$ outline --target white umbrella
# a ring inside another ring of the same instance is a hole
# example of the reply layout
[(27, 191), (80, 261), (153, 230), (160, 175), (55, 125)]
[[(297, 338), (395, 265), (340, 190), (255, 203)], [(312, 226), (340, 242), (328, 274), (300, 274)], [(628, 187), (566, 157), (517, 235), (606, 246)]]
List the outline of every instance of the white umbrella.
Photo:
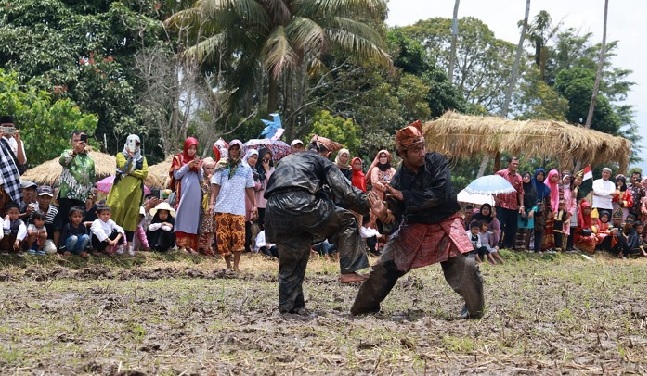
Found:
[(464, 203), (470, 203), (475, 205), (479, 205), (488, 204), (494, 207), (494, 196), (491, 194), (481, 194), (469, 193), (463, 190), (457, 195), (457, 201)]
[(512, 193), (516, 191), (512, 184), (502, 177), (498, 175), (489, 175), (478, 178), (470, 183), (464, 190), (468, 193), (475, 194), (497, 194)]

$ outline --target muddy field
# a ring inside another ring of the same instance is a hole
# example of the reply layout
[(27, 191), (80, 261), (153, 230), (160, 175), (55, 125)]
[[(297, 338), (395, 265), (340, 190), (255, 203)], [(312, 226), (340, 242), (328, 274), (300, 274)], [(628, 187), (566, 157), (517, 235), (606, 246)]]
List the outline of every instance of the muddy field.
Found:
[(137, 259), (115, 260), (0, 259), (0, 374), (117, 374), (132, 375), (155, 374), (262, 374), (355, 374), (647, 374), (647, 260), (618, 260), (600, 257), (590, 260), (574, 255), (538, 258), (507, 254), (508, 262), (501, 266), (482, 265), (488, 305), (484, 320), (466, 321), (457, 318), (462, 301), (445, 283), (439, 266), (413, 271), (401, 279), (377, 316), (354, 318), (347, 314), (359, 286), (337, 283), (338, 264), (324, 259), (311, 260), (306, 282), (307, 305), (317, 317), (306, 321), (277, 314), (277, 262), (258, 256), (243, 256), (241, 273), (225, 272), (224, 261), (174, 256), (139, 255)]

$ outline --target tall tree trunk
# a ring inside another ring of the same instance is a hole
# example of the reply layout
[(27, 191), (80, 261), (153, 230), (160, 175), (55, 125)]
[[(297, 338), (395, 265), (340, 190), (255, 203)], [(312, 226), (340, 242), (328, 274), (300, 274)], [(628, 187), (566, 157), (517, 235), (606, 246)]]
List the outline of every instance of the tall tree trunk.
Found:
[(268, 89), (267, 108), (267, 112), (270, 113), (278, 111), (278, 98), (279, 84), (278, 79), (273, 76), (272, 73), (268, 73)]
[[(510, 105), (512, 95), (516, 82), (519, 70), (521, 55), (523, 51), (523, 44), (525, 40), (528, 22), (530, 6), (530, 0), (526, 0), (526, 4), (525, 15), (520, 37), (517, 47), (509, 84), (506, 93), (503, 105), (500, 114), (503, 118), (507, 117)], [(477, 177), (481, 177), (485, 172), (485, 168), (487, 167), (489, 156), (485, 155), (482, 160)], [(495, 166), (500, 166), (500, 152), (497, 152), (495, 159)]]
[(454, 67), (456, 56), (457, 43), (458, 33), (458, 13), (460, 2), (460, 0), (455, 0), (455, 4), (453, 13), (452, 28), (452, 37), (450, 51), (450, 55), (448, 65), (448, 78), (450, 83), (454, 82), (453, 81), (453, 75)]
[(590, 106), (585, 126), (589, 130), (591, 127), (592, 119), (598, 92), (603, 73), (604, 64), (606, 48), (607, 21), (608, 9), (608, 0), (605, 0), (604, 5), (604, 14), (603, 33), (603, 37), (599, 59), (599, 63), (595, 81), (592, 93)]

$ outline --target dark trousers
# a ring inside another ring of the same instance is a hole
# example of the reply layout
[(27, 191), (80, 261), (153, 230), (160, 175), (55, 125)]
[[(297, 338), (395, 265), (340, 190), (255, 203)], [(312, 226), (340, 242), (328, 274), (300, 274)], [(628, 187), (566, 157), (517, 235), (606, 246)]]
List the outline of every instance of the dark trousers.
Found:
[(515, 237), (517, 230), (517, 221), (518, 211), (516, 210), (499, 207), (497, 207), (497, 215), (499, 219), (503, 236), (500, 242), (501, 249), (502, 248), (514, 249), (514, 243)]
[(534, 233), (534, 252), (536, 253), (541, 252), (541, 246), (543, 239), (544, 231), (543, 229), (541, 230), (535, 230)]
[[(99, 240), (95, 234), (92, 234), (92, 240), (91, 238), (92, 246), (96, 251), (103, 252), (105, 252), (107, 247), (109, 246), (108, 240), (100, 241)], [(115, 230), (113, 230), (109, 236), (109, 240), (114, 240), (117, 236), (120, 233)], [(122, 239), (123, 243), (124, 239)]]
[(245, 221), (245, 239), (244, 248), (245, 252), (250, 252), (252, 251), (251, 244), (252, 246), (253, 230), (253, 222), (251, 221)]
[[(465, 318), (479, 318), (483, 316), (485, 303), (483, 287), (483, 280), (479, 269), (472, 258), (461, 256), (451, 258), (440, 263), (446, 280), (452, 289), (464, 298), (465, 304), (461, 315)], [(357, 315), (379, 312), (381, 303), (395, 285), (396, 281), (408, 272), (398, 270), (394, 261), (381, 261), (373, 267), (368, 280), (361, 285), (354, 303), (351, 309), (351, 315)]]

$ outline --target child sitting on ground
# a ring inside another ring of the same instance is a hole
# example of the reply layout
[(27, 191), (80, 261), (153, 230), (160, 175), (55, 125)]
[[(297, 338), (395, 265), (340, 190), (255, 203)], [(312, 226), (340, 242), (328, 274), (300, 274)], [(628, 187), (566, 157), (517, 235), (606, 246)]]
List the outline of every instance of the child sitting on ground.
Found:
[(370, 221), (370, 216), (362, 216), (362, 226), (359, 227), (360, 237), (365, 240), (369, 250), (369, 253), (375, 256), (380, 256), (381, 254), (378, 249), (378, 238), (381, 238), (383, 236), (378, 231), (369, 227)]
[(140, 206), (138, 221), (134, 239), (135, 241), (134, 249), (139, 250), (150, 251), (149, 243), (146, 232), (146, 214), (144, 206)]
[(79, 206), (75, 206), (70, 209), (69, 217), (71, 221), (65, 225), (59, 238), (59, 250), (63, 256), (77, 255), (85, 258), (89, 256), (85, 250), (90, 240), (90, 236), (87, 233), (87, 229), (83, 222), (84, 221), (85, 211), (83, 207)]
[(274, 257), (279, 258), (278, 251), (278, 247), (274, 244), (270, 244), (266, 243), (265, 233), (264, 229), (257, 234), (255, 241), (254, 250), (263, 254), (270, 257)]
[(46, 219), (45, 214), (39, 211), (35, 211), (31, 213), (31, 222), (27, 227), (27, 237), (24, 243), (24, 247), (30, 255), (35, 255), (42, 256), (46, 255), (44, 248), (47, 237), (47, 231), (45, 225), (45, 221)]
[(163, 202), (150, 210), (152, 218), (151, 222), (148, 228), (147, 236), (151, 250), (161, 252), (166, 252), (171, 248), (175, 246), (174, 219), (175, 211), (168, 203)]
[(481, 243), (486, 249), (488, 253), (487, 258), (492, 264), (503, 263), (503, 260), (499, 253), (499, 247), (495, 245), (493, 248), (492, 244), (494, 244), (492, 237), (494, 236), (492, 232), (488, 230), (488, 224), (486, 220), (479, 221), (479, 236)]
[[(94, 251), (93, 255), (98, 256), (102, 253), (112, 256), (117, 250), (118, 244), (123, 242), (125, 235), (123, 228), (117, 225), (111, 218), (111, 210), (109, 206), (105, 205), (97, 206), (97, 214), (98, 218), (92, 222), (90, 229), (92, 235), (91, 240)], [(119, 247), (123, 247), (122, 243)]]
[(0, 243), (0, 249), (3, 255), (8, 255), (8, 250), (13, 250), (20, 257), (24, 257), (24, 252), (22, 251), (21, 244), (27, 235), (27, 228), (22, 220), (19, 218), (20, 214), (19, 205), (14, 202), (9, 202), (6, 206), (6, 216), (3, 227), (4, 231), (4, 235)]

